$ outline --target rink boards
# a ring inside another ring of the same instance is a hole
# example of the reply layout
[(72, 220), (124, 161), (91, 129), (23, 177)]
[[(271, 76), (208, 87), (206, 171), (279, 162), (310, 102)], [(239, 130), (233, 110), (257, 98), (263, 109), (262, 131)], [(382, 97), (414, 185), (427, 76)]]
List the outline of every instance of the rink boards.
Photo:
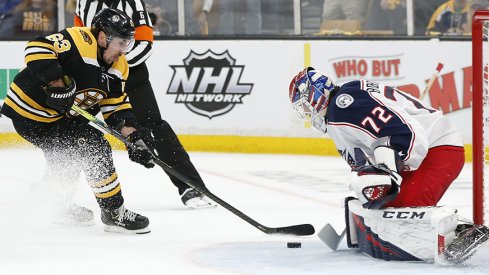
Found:
[[(316, 154), (323, 155), (337, 154), (333, 143), (299, 120), (291, 108), (288, 98), (288, 89), (291, 78), (305, 66), (312, 66), (322, 71), (338, 84), (361, 78), (383, 82), (417, 96), (424, 88), (439, 61), (445, 65), (440, 77), (434, 84), (430, 93), (424, 100), (425, 104), (441, 110), (454, 122), (462, 134), (464, 142), (470, 150), (471, 134), (471, 94), (472, 74), (470, 41), (441, 41), (433, 39), (416, 41), (366, 40), (187, 40), (156, 41), (152, 57), (147, 61), (151, 81), (162, 115), (172, 126), (188, 150), (209, 151)], [(5, 53), (0, 64), (0, 101), (5, 96), (9, 82), (18, 70), (23, 68), (23, 49), (26, 42), (0, 42), (0, 50)], [(15, 134), (8, 118), (0, 117), (0, 147), (15, 144), (21, 141)]]

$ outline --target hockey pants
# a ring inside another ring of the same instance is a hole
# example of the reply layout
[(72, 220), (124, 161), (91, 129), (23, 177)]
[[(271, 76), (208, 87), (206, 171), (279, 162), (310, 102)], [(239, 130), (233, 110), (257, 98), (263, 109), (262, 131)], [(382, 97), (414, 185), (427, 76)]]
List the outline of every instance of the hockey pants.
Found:
[(428, 206), (436, 206), (450, 185), (455, 180), (462, 170), (465, 163), (464, 148), (455, 146), (441, 146), (429, 149), (428, 153), (418, 169), (414, 171), (403, 171), (401, 175), (403, 179), (398, 196), (392, 201), (385, 205), (385, 207), (405, 207)]

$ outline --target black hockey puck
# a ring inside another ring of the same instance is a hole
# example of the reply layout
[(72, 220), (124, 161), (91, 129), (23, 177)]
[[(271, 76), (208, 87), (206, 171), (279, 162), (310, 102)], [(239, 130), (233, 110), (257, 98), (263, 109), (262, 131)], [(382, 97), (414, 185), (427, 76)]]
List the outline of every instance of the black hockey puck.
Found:
[(301, 243), (299, 242), (288, 242), (287, 244), (287, 248), (301, 248)]

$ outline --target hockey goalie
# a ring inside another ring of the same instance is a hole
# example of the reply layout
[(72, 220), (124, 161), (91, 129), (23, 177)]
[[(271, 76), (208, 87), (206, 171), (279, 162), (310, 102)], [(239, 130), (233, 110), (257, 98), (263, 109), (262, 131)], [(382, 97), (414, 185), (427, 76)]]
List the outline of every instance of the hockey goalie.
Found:
[(445, 192), (461, 171), (465, 162), (463, 144), (455, 127), (437, 110), (428, 107), (415, 97), (391, 87), (376, 82), (361, 80), (348, 82), (340, 87), (333, 84), (332, 79), (309, 66), (297, 74), (290, 83), (289, 98), (299, 117), (311, 123), (313, 127), (332, 138), (338, 151), (352, 168), (350, 188), (357, 196), (345, 199), (347, 244), (351, 248), (357, 248), (370, 257), (387, 260), (461, 263), (474, 254), (478, 246), (488, 240), (489, 231), (485, 226), (472, 224), (458, 216), (456, 209), (437, 205)]

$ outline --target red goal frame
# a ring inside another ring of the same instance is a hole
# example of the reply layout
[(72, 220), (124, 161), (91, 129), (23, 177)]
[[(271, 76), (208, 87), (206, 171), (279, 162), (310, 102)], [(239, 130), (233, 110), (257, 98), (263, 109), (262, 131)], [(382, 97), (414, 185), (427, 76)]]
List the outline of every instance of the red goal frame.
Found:
[(484, 74), (488, 75), (484, 70), (483, 58), (484, 24), (485, 21), (489, 21), (489, 10), (481, 10), (476, 11), (472, 19), (472, 62), (473, 76), (472, 109), (473, 127), (472, 131), (473, 171), (473, 219), (475, 224), (484, 224), (484, 163), (486, 159), (484, 139), (484, 115), (483, 111), (484, 101)]

